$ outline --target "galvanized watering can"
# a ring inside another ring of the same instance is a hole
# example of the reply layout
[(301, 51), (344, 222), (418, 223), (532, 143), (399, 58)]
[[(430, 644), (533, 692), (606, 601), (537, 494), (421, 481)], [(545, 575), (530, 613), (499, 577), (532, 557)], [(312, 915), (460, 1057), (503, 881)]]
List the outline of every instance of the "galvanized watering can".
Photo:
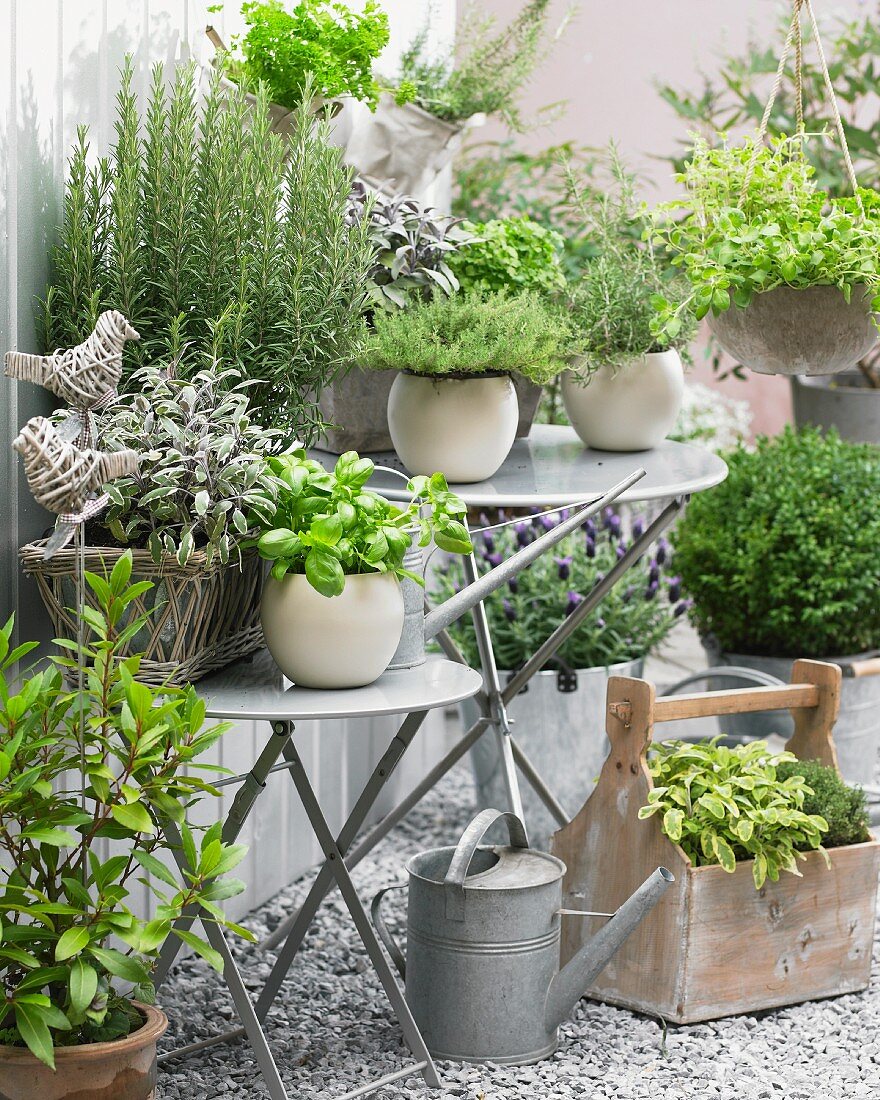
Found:
[[(377, 931), (405, 980), (408, 1004), (433, 1056), (457, 1061), (529, 1064), (549, 1056), (557, 1047), (557, 1030), (601, 970), (674, 880), (672, 873), (660, 866), (614, 914), (601, 914), (611, 919), (560, 972), (560, 919), (571, 912), (562, 909), (562, 880), (567, 868), (559, 858), (529, 848), (523, 823), (512, 813), (489, 809), (480, 813), (467, 828), (456, 848), (446, 847), (423, 852), (408, 861), (409, 885), (406, 961), (381, 917), (382, 891), (373, 899), (372, 912)], [(502, 817), (508, 826), (510, 846), (487, 846), (480, 843), (488, 829)]]

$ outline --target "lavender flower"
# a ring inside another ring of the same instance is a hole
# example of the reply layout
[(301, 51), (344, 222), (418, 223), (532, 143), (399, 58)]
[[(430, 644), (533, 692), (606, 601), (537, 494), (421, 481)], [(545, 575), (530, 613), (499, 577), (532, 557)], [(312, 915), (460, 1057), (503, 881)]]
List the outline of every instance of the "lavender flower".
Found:
[(584, 597), (575, 591), (569, 591), (567, 595), (567, 601), (565, 609), (565, 613), (566, 617), (570, 616), (584, 599)]
[(517, 577), (512, 577), (508, 582), (508, 587), (509, 591), (513, 594), (517, 593), (519, 589), (519, 582)]
[(528, 524), (524, 522), (519, 522), (514, 525), (514, 530), (518, 546), (521, 548), (529, 545), (532, 540)]
[(632, 537), (636, 539), (640, 538), (644, 532), (644, 519), (641, 517), (637, 517), (632, 524)]
[(659, 587), (659, 580), (650, 579), (645, 594), (645, 600), (650, 601), (655, 597)]
[(660, 574), (660, 570), (656, 559), (650, 563), (649, 573), (648, 574), (649, 584), (654, 584), (655, 588), (659, 584)]
[(668, 596), (670, 603), (677, 603), (681, 597), (681, 579), (678, 575), (670, 579), (668, 587)]
[(571, 568), (570, 568), (573, 561), (573, 556), (555, 557), (554, 559), (558, 569), (558, 575), (561, 580), (568, 580), (570, 576)]
[(585, 551), (588, 559), (594, 559), (596, 555), (596, 550), (595, 539), (588, 534), (585, 541)]
[(675, 618), (678, 618), (684, 615), (693, 605), (693, 599), (687, 599), (677, 604), (673, 613)]
[(494, 552), (496, 553), (488, 553), (484, 555), (486, 562), (494, 568), (501, 564), (503, 559), (500, 553)]
[(514, 622), (517, 617), (515, 609), (510, 601), (506, 598), (503, 598), (502, 604), (504, 615), (508, 622)]
[(625, 556), (627, 548), (624, 543), (619, 543), (616, 548), (616, 555), (618, 560), (622, 559)]
[(484, 532), (482, 535), (482, 540), (486, 554), (495, 552), (495, 541), (492, 534), (489, 532)]
[(551, 515), (541, 516), (538, 522), (544, 531), (548, 532), (554, 529), (557, 524), (556, 519)]
[(669, 541), (662, 537), (658, 540), (655, 558), (657, 563), (662, 566), (665, 562), (667, 558), (669, 549)]
[(610, 533), (613, 538), (619, 538), (621, 534), (621, 521), (619, 516), (609, 507), (605, 509), (605, 514), (603, 523), (603, 527)]
[(597, 530), (595, 522), (590, 516), (581, 525), (581, 529), (586, 533), (588, 540), (591, 539), (595, 540)]

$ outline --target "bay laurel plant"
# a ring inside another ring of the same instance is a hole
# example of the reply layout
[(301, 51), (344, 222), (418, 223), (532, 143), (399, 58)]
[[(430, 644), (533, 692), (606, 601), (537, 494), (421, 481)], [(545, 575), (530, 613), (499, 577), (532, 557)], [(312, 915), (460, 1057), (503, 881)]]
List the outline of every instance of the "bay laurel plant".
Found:
[(484, 295), (474, 290), (460, 292), (449, 297), (435, 293), (429, 301), (414, 300), (405, 310), (375, 315), (373, 329), (361, 363), (372, 369), (395, 369), (421, 375), (441, 377), (468, 377), (489, 374), (517, 373), (539, 384), (549, 381), (563, 368), (568, 336), (565, 318), (545, 302), (536, 291), (524, 291), (517, 294), (493, 293)]
[(442, 474), (415, 477), (407, 483), (411, 498), (404, 507), (397, 507), (367, 486), (375, 468), (374, 463), (352, 451), (340, 456), (331, 472), (299, 450), (269, 459), (268, 466), (283, 484), (274, 518), (257, 542), (261, 556), (273, 562), (271, 575), (279, 580), (289, 573), (304, 574), (312, 587), (327, 598), (342, 594), (347, 575), (388, 573), (423, 583), (423, 579), (403, 568), (404, 557), (414, 537), (422, 548), (433, 540), (439, 548), (455, 554), (469, 553), (472, 545), (463, 521), (467, 506), (450, 491)]
[(119, 308), (141, 334), (141, 341), (126, 344), (122, 388), (131, 390), (133, 370), (157, 359), (177, 359), (182, 377), (221, 361), (248, 381), (253, 420), (307, 444), (322, 424), (316, 402), (320, 390), (355, 359), (364, 337), (363, 315), (368, 303), (368, 274), (374, 258), (367, 221), (348, 225), (346, 216), (352, 173), (343, 163), (341, 151), (328, 145), (328, 121), (300, 110), (288, 144), (269, 130), (266, 88), (258, 89), (256, 105), (249, 106), (242, 91), (227, 93), (216, 74), (202, 105), (198, 107), (192, 67), (180, 67), (168, 92), (161, 66), (154, 67), (150, 94), (142, 108), (134, 91), (134, 71), (130, 58), (122, 70), (112, 155), (91, 163), (88, 132), (81, 127), (71, 156), (53, 275), (44, 303), (46, 348), (71, 347), (88, 335), (102, 309)]
[(640, 820), (661, 813), (661, 828), (669, 839), (680, 845), (695, 867), (719, 864), (725, 872), (734, 873), (737, 862), (751, 860), (754, 885), (759, 890), (767, 880), (778, 881), (781, 870), (800, 875), (797, 864), (804, 851), (819, 848), (829, 825), (822, 815), (804, 812), (805, 799), (813, 792), (802, 775), (793, 772), (782, 778), (777, 769), (796, 759), (791, 752), (771, 753), (764, 741), (755, 741), (729, 749), (715, 741), (705, 743), (669, 742), (654, 745), (647, 764), (655, 787), (648, 794), (648, 804), (639, 810)]
[[(546, 638), (577, 608), (585, 593), (613, 567), (630, 544), (619, 516), (609, 508), (599, 520), (588, 518), (577, 533), (561, 541), (553, 554), (545, 554), (485, 601), (499, 668), (516, 670), (533, 654), (536, 643)], [(663, 642), (690, 605), (682, 597), (680, 580), (671, 574), (668, 543), (661, 539), (650, 553), (640, 559), (627, 576), (627, 583), (615, 586), (563, 645), (557, 656), (563, 667), (578, 669), (608, 666), (646, 656)], [(550, 529), (567, 513), (522, 519), (513, 526), (483, 533), (476, 541), (479, 558), (486, 569), (493, 568)], [(447, 599), (466, 584), (462, 565), (453, 558), (433, 574), (432, 595), (438, 603)], [(469, 662), (479, 661), (472, 621), (467, 616), (451, 626), (450, 632)], [(642, 533), (642, 521), (635, 520), (632, 536)]]
[[(212, 766), (197, 762), (229, 725), (204, 726), (205, 706), (191, 687), (152, 689), (138, 681), (138, 656), (122, 657), (124, 643), (143, 627), (144, 619), (122, 625), (129, 605), (150, 584), (130, 584), (131, 555), (122, 555), (109, 575), (86, 574), (98, 607), (84, 609), (88, 638), (82, 651), (76, 641), (60, 640), (64, 653), (12, 680), (13, 667), (36, 643), (11, 648), (12, 619), (0, 631), (0, 1043), (25, 1047), (54, 1069), (54, 1048), (117, 1039), (144, 1023), (131, 998), (152, 1001), (151, 965), (168, 934), (174, 934), (220, 971), (221, 956), (195, 932), (171, 925), (189, 906), (200, 905), (203, 919), (253, 937), (226, 920), (218, 903), (241, 892), (244, 883), (225, 877), (245, 855), (245, 847), (222, 842), (219, 823), (199, 834), (187, 823), (192, 806), (204, 796), (220, 794), (202, 774)], [(145, 883), (155, 902), (155, 916), (147, 921), (128, 905), (136, 883)], [(184, 872), (159, 857), (172, 849), (162, 830), (168, 821), (179, 830)], [(62, 674), (82, 670), (83, 692), (66, 687)]]
[(813, 427), (796, 431), (789, 427), (774, 439), (759, 438), (752, 449), (741, 446), (725, 455), (730, 474), (722, 484), (694, 497), (673, 535), (675, 567), (694, 601), (691, 616), (700, 633), (714, 637), (722, 652), (772, 656), (830, 658), (870, 651), (880, 646), (880, 562), (876, 551), (880, 538), (880, 453), (875, 446), (844, 441), (833, 431), (823, 435)]
[(853, 197), (833, 197), (816, 184), (814, 167), (801, 155), (801, 138), (779, 138), (757, 147), (751, 138), (736, 147), (725, 143), (713, 148), (704, 139), (696, 137), (691, 157), (677, 178), (685, 187), (685, 197), (660, 205), (652, 214), (652, 225), (646, 232), (658, 246), (667, 250), (690, 284), (690, 293), (680, 302), (657, 295), (655, 333), (673, 339), (685, 310), (693, 309), (697, 318), (747, 306), (754, 296), (784, 285), (800, 290), (820, 284), (838, 287), (848, 302), (854, 294), (868, 294), (874, 311), (880, 310), (880, 195), (861, 188), (864, 216)]
[(450, 258), (450, 266), (464, 289), (488, 293), (506, 291), (531, 290), (551, 296), (565, 287), (565, 276), (561, 261), (564, 243), (560, 233), (525, 216), (510, 216), (476, 223), (465, 222), (463, 228), (475, 238)]
[(96, 521), (91, 536), (99, 541), (105, 531), (117, 545), (148, 549), (157, 565), (169, 553), (184, 567), (196, 550), (204, 551), (207, 565), (239, 560), (241, 544), (273, 515), (280, 483), (264, 462), (283, 432), (254, 424), (249, 407), (249, 388), (235, 370), (216, 367), (198, 371), (189, 378), (178, 378), (176, 361), (165, 367), (149, 364), (132, 375), (132, 392), (118, 400), (99, 418), (101, 445), (111, 450), (133, 448), (141, 455), (137, 473), (114, 481), (105, 488), (111, 500), (109, 510)]
[[(232, 39), (232, 51), (219, 54), (219, 64), (229, 78), (254, 93), (262, 82), (267, 86), (271, 102), (293, 109), (298, 107), (310, 78), (312, 95), (328, 98), (351, 96), (375, 109), (380, 89), (373, 75), (373, 64), (389, 41), (388, 17), (375, 0), (366, 0), (359, 12), (346, 5), (325, 0), (300, 0), (288, 11), (282, 0), (254, 0), (241, 5), (241, 10), (247, 29), (245, 33)], [(223, 4), (210, 8), (214, 11), (222, 9)]]
[(371, 302), (375, 308), (394, 309), (405, 307), (411, 291), (428, 297), (436, 290), (448, 296), (459, 289), (459, 282), (450, 266), (451, 256), (474, 239), (474, 234), (461, 226), (461, 220), (425, 206), (415, 198), (404, 195), (389, 197), (372, 193), (365, 183), (356, 179), (350, 196), (348, 216), (350, 224), (366, 220), (370, 230), (370, 238), (376, 250), (375, 259), (369, 277)]

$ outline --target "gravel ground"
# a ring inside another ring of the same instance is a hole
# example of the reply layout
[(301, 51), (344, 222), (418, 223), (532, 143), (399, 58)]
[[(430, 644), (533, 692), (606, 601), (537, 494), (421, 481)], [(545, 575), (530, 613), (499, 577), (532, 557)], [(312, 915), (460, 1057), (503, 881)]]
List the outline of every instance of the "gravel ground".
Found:
[[(658, 1021), (582, 999), (572, 1019), (561, 1029), (558, 1053), (538, 1066), (515, 1068), (439, 1063), (447, 1095), (469, 1100), (524, 1100), (532, 1097), (595, 1100), (819, 1100), (877, 1100), (880, 1096), (880, 948), (875, 946), (872, 984), (867, 992), (762, 1014), (670, 1030), (665, 1039)], [(336, 891), (322, 909), (268, 1019), (269, 1040), (292, 1100), (328, 1100), (401, 1067), (409, 1056), (380, 985), (367, 964), (361, 944)], [(404, 861), (414, 852), (453, 841), (472, 815), (470, 773), (459, 767), (355, 870), (355, 881), (364, 899), (381, 886), (401, 880)], [(166, 1064), (160, 1071), (157, 1100), (241, 1100), (268, 1096), (249, 1047), (241, 1042), (212, 1048), (198, 1056)], [(219, 1032), (233, 1020), (232, 1004), (217, 975), (195, 960), (180, 963), (162, 992), (162, 1003), (172, 1022), (162, 1047), (168, 1048)], [(262, 938), (304, 897), (312, 878), (307, 875), (250, 916), (248, 924)], [(248, 988), (256, 992), (269, 972), (268, 958), (246, 944), (236, 948)], [(418, 1076), (376, 1093), (384, 1099), (427, 1095)], [(401, 928), (403, 897), (395, 892), (387, 907)]]

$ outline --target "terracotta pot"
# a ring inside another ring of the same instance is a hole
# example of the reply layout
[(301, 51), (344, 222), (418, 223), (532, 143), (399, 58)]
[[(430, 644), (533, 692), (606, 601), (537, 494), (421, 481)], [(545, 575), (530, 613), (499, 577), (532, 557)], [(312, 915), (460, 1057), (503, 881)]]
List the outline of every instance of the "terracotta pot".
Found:
[(867, 296), (854, 289), (849, 304), (837, 287), (821, 285), (802, 289), (783, 286), (754, 296), (746, 308), (731, 307), (717, 316), (709, 316), (709, 326), (722, 348), (736, 360), (757, 373), (792, 375), (828, 375), (850, 369), (872, 349), (878, 337)]
[(25, 1048), (0, 1046), (0, 1100), (154, 1100), (157, 1074), (156, 1044), (168, 1026), (167, 1018), (159, 1008), (134, 1002), (146, 1019), (144, 1026), (135, 1032), (118, 1040), (75, 1047), (55, 1048), (56, 1071), (52, 1071)]

